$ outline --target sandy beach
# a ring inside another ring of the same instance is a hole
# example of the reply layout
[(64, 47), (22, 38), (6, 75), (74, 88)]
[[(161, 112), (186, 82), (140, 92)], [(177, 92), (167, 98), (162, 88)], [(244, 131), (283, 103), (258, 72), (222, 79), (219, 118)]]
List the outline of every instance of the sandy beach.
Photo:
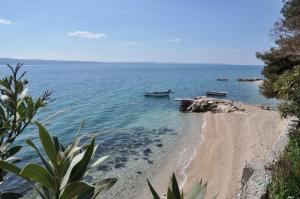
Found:
[(249, 105), (245, 105), (246, 112), (218, 113), (204, 113), (203, 120), (205, 126), (202, 131), (202, 143), (198, 145), (196, 157), (192, 161), (187, 170), (187, 181), (183, 188), (185, 191), (190, 189), (192, 185), (196, 180), (201, 178), (208, 183), (208, 187), (206, 199), (217, 194), (220, 199), (235, 198), (241, 186), (242, 171), (246, 162), (252, 159), (259, 160), (264, 159), (278, 139), (280, 134), (287, 125), (289, 121), (281, 119), (278, 111), (268, 110), (264, 110), (258, 107)]

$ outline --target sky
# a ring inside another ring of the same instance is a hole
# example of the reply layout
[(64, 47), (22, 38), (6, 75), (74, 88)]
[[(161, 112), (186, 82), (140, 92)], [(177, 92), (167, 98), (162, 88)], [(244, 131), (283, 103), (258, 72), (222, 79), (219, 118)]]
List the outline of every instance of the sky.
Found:
[(102, 61), (125, 62), (141, 62), (145, 61), (158, 62), (205, 63), (247, 64), (261, 64), (255, 57), (255, 52), (268, 50), (273, 44), (270, 32), (275, 21), (280, 19), (281, 0), (0, 0), (0, 57), (11, 58), (41, 59)]

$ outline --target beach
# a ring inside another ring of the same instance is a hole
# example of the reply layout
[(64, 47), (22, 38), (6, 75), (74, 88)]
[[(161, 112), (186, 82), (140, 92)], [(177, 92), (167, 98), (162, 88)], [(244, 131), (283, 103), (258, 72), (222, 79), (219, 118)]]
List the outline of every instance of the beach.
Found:
[(195, 157), (191, 162), (186, 171), (187, 175), (187, 180), (183, 187), (184, 191), (190, 190), (192, 184), (201, 178), (208, 183), (206, 198), (210, 198), (215, 195), (223, 199), (228, 198), (236, 198), (241, 186), (242, 171), (247, 161), (253, 160), (264, 160), (267, 154), (278, 139), (281, 133), (288, 126), (288, 121), (281, 118), (278, 112), (274, 110), (265, 110), (259, 107), (250, 105), (245, 105), (245, 112), (238, 111), (230, 113), (212, 113), (208, 112), (203, 114), (203, 122), (205, 125), (202, 131), (202, 140), (196, 150), (197, 152)]
[[(108, 155), (108, 159), (91, 172), (88, 180), (95, 181), (106, 178), (119, 178), (105, 198), (143, 199), (150, 198), (150, 193), (146, 179), (148, 178), (156, 189), (161, 193), (165, 192), (173, 170), (181, 185), (191, 182), (187, 177), (187, 168), (198, 154), (202, 154), (196, 150), (201, 142), (201, 130), (205, 125), (201, 118), (207, 114), (195, 113), (181, 113), (178, 109), (178, 103), (172, 100), (179, 97), (195, 97), (204, 95), (206, 90), (216, 89), (228, 91), (228, 99), (254, 104), (263, 104), (269, 106), (276, 106), (276, 100), (266, 99), (259, 94), (258, 87), (255, 83), (243, 83), (236, 81), (240, 77), (260, 77), (261, 66), (241, 66), (195, 65), (177, 64), (175, 68), (171, 65), (161, 64), (139, 64), (79, 63), (71, 66), (68, 62), (60, 65), (48, 63), (47, 65), (24, 66), (30, 75), (32, 94), (37, 96), (44, 90), (55, 88), (55, 100), (47, 106), (47, 111), (40, 111), (37, 120), (45, 124), (49, 132), (53, 133), (59, 137), (63, 143), (68, 144), (73, 138), (81, 121), (85, 121), (85, 127), (82, 131), (82, 135), (96, 136), (99, 147), (95, 155), (95, 159)], [(31, 187), (19, 178), (12, 175), (3, 189), (26, 191)], [(169, 88), (175, 92), (168, 98), (152, 98), (143, 96), (145, 91), (165, 90)], [(23, 140), (30, 137), (34, 143), (40, 143), (35, 126), (30, 126), (28, 130), (18, 139), (16, 144), (23, 145)], [(22, 164), (38, 161), (38, 157), (33, 155), (30, 147), (24, 147), (19, 156), (22, 157)], [(221, 74), (229, 78), (227, 82), (215, 81)], [(182, 81), (182, 73), (189, 77)], [(139, 70), (141, 66), (146, 70)], [(79, 96), (78, 93), (85, 93)]]

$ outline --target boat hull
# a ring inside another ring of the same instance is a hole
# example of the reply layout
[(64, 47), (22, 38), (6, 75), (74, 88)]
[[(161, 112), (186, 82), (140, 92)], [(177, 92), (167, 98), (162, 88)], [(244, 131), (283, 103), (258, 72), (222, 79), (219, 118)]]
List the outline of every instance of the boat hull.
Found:
[(170, 94), (170, 92), (147, 92), (143, 95), (145, 96), (150, 97), (168, 97)]
[(230, 79), (224, 78), (219, 78), (216, 80), (221, 81), (228, 81)]
[(207, 94), (205, 95), (212, 96), (225, 96), (228, 94), (225, 92), (221, 92), (213, 91), (209, 91), (205, 93)]

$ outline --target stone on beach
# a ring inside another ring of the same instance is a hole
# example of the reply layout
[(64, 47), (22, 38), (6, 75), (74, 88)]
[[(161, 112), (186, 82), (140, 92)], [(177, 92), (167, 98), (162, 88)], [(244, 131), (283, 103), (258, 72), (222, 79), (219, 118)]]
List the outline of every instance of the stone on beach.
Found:
[(244, 104), (240, 102), (229, 100), (222, 99), (208, 98), (204, 96), (203, 97), (199, 97), (186, 109), (192, 112), (205, 112), (210, 111), (216, 113), (220, 113), (224, 112), (226, 113), (238, 111), (245, 111)]

